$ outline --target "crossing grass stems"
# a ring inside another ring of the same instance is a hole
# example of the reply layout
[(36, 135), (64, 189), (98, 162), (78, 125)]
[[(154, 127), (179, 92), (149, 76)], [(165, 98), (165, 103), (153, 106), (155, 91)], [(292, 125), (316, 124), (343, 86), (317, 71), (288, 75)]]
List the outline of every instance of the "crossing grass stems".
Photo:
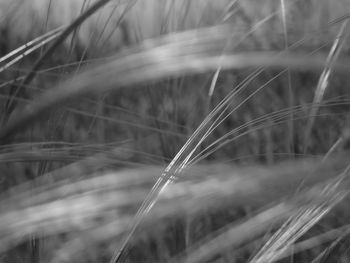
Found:
[(286, 1), (228, 0), (165, 1), (153, 0), (109, 1), (0, 0), (2, 39), (0, 65), (1, 80), (0, 180), (0, 257), (2, 262), (269, 262), (288, 260), (292, 262), (348, 260), (347, 249), (349, 226), (346, 204), (349, 190), (349, 163), (347, 151), (349, 138), (347, 113), (349, 106), (347, 86), (349, 68), (347, 27), (349, 2), (338, 0), (330, 6), (329, 1), (303, 0)]

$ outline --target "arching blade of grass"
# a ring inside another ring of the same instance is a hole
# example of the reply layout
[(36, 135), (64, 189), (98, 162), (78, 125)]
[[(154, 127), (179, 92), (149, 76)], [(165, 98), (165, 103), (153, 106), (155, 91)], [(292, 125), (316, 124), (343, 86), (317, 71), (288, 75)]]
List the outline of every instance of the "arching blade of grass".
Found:
[[(162, 175), (156, 183), (138, 211), (137, 215), (135, 217), (135, 222), (130, 232), (127, 236), (120, 250), (115, 254), (110, 262), (117, 262), (120, 260), (125, 260), (122, 258), (123, 254), (123, 250), (139, 224), (141, 223), (145, 214), (147, 214), (154, 205), (157, 200), (159, 194), (164, 191), (168, 184), (169, 184), (176, 180), (177, 175), (186, 167), (190, 159), (197, 148), (205, 138), (208, 133), (212, 130), (212, 128), (206, 129), (206, 125), (210, 124), (212, 117), (219, 113), (219, 118), (222, 113), (220, 113), (221, 108), (227, 106), (223, 103), (214, 109), (206, 118), (192, 135), (165, 170)], [(221, 64), (222, 61), (218, 62)]]
[[(246, 102), (264, 88), (268, 83), (272, 81), (282, 73), (277, 74), (274, 78), (273, 78), (250, 94), (244, 99), (236, 105), (227, 113), (226, 112), (229, 104), (228, 103), (231, 99), (240, 93), (243, 89), (247, 87), (250, 81), (257, 76), (262, 72), (262, 69), (258, 69), (255, 71), (243, 81), (242, 82), (241, 84), (237, 86), (235, 90), (227, 95), (224, 100), (220, 102), (216, 108), (212, 111), (213, 116), (215, 116), (215, 114), (219, 114), (208, 129), (207, 130), (200, 140), (195, 148), (197, 148), (201, 142), (205, 140), (208, 135), (214, 130), (230, 115), (235, 111), (238, 109)], [(192, 161), (187, 161), (193, 163), (193, 159)]]
[[(21, 235), (39, 234), (44, 236), (72, 231), (89, 231), (99, 227), (104, 228), (110, 219), (116, 223), (126, 218), (127, 222), (122, 224), (125, 232), (130, 228), (129, 222), (133, 217), (133, 213), (144, 199), (149, 189), (157, 178), (162, 169), (158, 167), (128, 169), (117, 172), (107, 172), (89, 176), (89, 174), (110, 161), (107, 153), (97, 155), (53, 172), (28, 183), (18, 186), (1, 195), (0, 234), (0, 250), (4, 251), (21, 240)], [(145, 229), (162, 219), (180, 217), (185, 213), (194, 215), (212, 207), (221, 208), (226, 206), (237, 207), (243, 204), (258, 207), (295, 194), (295, 189), (299, 187), (303, 190), (316, 184), (326, 182), (344, 168), (348, 161), (347, 153), (330, 159), (323, 163), (319, 169), (312, 173), (320, 164), (319, 159), (311, 159), (281, 164), (269, 167), (253, 167), (243, 168), (220, 165), (214, 166), (192, 167), (184, 170), (185, 178), (177, 184), (172, 184), (167, 191), (161, 193), (159, 205), (155, 207), (145, 220)], [(116, 236), (113, 229), (109, 228), (108, 235), (95, 236), (99, 239), (108, 239)], [(121, 149), (116, 149), (116, 153), (111, 154), (115, 160), (119, 154), (127, 158)], [(341, 188), (346, 190), (349, 186), (349, 181), (346, 177)], [(119, 212), (111, 217), (111, 211)], [(307, 199), (300, 195), (301, 200)], [(125, 211), (125, 206), (131, 209)], [(321, 193), (316, 191), (317, 197)]]
[[(43, 114), (47, 114), (52, 109), (63, 103), (68, 103), (82, 96), (98, 93), (111, 90), (146, 81), (163, 78), (170, 76), (187, 74), (192, 73), (202, 73), (217, 67), (219, 61), (224, 69), (233, 68), (243, 68), (251, 66), (283, 67), (308, 68), (314, 69), (322, 67), (326, 60), (320, 56), (309, 58), (304, 58), (306, 56), (293, 54), (281, 56), (272, 52), (264, 53), (255, 53), (226, 55), (224, 60), (220, 54), (216, 55), (208, 54), (209, 50), (205, 50), (204, 53), (196, 55), (192, 54), (176, 54), (179, 50), (184, 51), (183, 47), (172, 47), (169, 49), (156, 48), (153, 50), (148, 50), (139, 54), (134, 54), (129, 57), (119, 59), (87, 71), (72, 79), (47, 92), (38, 98), (32, 103), (19, 112), (5, 125), (0, 133), (0, 138), (4, 138), (15, 133), (19, 128), (23, 128)], [(348, 65), (338, 63), (339, 70), (346, 72), (350, 69)], [(131, 68), (126, 68), (125, 64), (131, 66)], [(192, 48), (186, 51), (192, 52)], [(347, 63), (347, 59), (341, 62)], [(161, 60), (157, 59), (161, 56)]]
[[(184, 161), (183, 166), (187, 162), (189, 162), (189, 160), (195, 151), (200, 145), (222, 122), (224, 120), (234, 111), (242, 105), (243, 103), (240, 104), (236, 107), (228, 114), (224, 115), (228, 107), (230, 100), (235, 97), (248, 86), (249, 82), (259, 75), (263, 71), (263, 67), (260, 67), (253, 72), (222, 100), (215, 108), (206, 118), (202, 123), (195, 133), (201, 130), (205, 132), (202, 134), (200, 139), (197, 143), (193, 148)], [(254, 25), (252, 29), (247, 32), (238, 42), (239, 43), (243, 41), (247, 36), (251, 34), (267, 21), (268, 21), (278, 13), (274, 12), (260, 21)], [(219, 67), (217, 68), (212, 80), (209, 91), (209, 96), (212, 96), (217, 80), (219, 74), (222, 69), (221, 62), (219, 62)], [(223, 54), (229, 48), (232, 41), (227, 41), (227, 42), (223, 50)], [(193, 134), (189, 140), (189, 141), (197, 135)], [(207, 129), (205, 125), (210, 125)], [(212, 124), (208, 123), (212, 120)], [(238, 44), (233, 47), (236, 48)], [(214, 116), (218, 114), (217, 118)], [(294, 44), (298, 46), (298, 43)], [(257, 91), (252, 94), (254, 94), (259, 91)]]
[[(337, 60), (347, 38), (348, 32), (347, 30), (348, 20), (345, 20), (342, 24), (328, 56), (325, 68), (322, 73), (319, 79), (315, 93), (314, 97), (313, 102), (317, 105), (323, 100), (324, 94), (329, 83), (329, 78), (336, 60)], [(318, 107), (313, 107), (310, 112), (304, 135), (304, 140), (303, 144), (304, 148), (304, 153), (306, 153), (310, 144), (310, 135), (314, 124), (315, 118), (312, 116), (315, 116), (318, 110)]]
[[(222, 112), (213, 123), (206, 133), (202, 138), (203, 141), (208, 134), (209, 134), (221, 124), (223, 120), (224, 120), (242, 105), (262, 89), (276, 78), (288, 70), (283, 70), (268, 81), (263, 85), (253, 92), (246, 98), (241, 102), (227, 113), (225, 114), (226, 108), (222, 108)], [(224, 105), (233, 97), (241, 91), (244, 87), (248, 85), (251, 80), (259, 74), (263, 70), (256, 70), (252, 75), (248, 77), (238, 85), (236, 89), (226, 96), (226, 97), (220, 104)], [(238, 132), (241, 128), (242, 129), (248, 125), (248, 122), (247, 124), (232, 131), (228, 133), (224, 136), (215, 142), (208, 146), (208, 149), (222, 141), (227, 137)], [(218, 150), (221, 147), (219, 146), (209, 152), (200, 157), (199, 156), (207, 150), (204, 150), (191, 160), (191, 164), (199, 159), (196, 158), (204, 158), (214, 151)], [(280, 113), (285, 114), (283, 112), (294, 115), (297, 112), (293, 112), (301, 106), (297, 106), (289, 109), (282, 110)], [(272, 117), (277, 117), (281, 120), (285, 119), (284, 115), (279, 116), (277, 115), (275, 116), (271, 115)], [(221, 144), (221, 146), (233, 140), (235, 138), (228, 140), (225, 143)], [(260, 120), (260, 117), (255, 121), (264, 122), (264, 119)], [(263, 128), (264, 126), (263, 122), (261, 128)], [(314, 107), (320, 107), (315, 105)], [(238, 134), (237, 137), (241, 137)], [(278, 114), (280, 112), (275, 112)], [(266, 117), (270, 116), (269, 114)], [(280, 121), (277, 122), (281, 123)]]
[[(305, 107), (311, 109), (312, 107), (316, 107), (316, 105), (312, 103), (308, 105), (298, 105), (291, 108), (287, 108), (274, 112), (269, 113), (247, 122), (231, 130), (221, 137), (217, 139), (196, 155), (190, 162), (190, 164), (194, 164), (204, 159), (210, 155), (218, 150), (225, 145), (236, 140), (245, 135), (247, 135), (253, 131), (259, 130), (276, 125), (282, 124), (288, 122), (288, 117), (292, 111), (294, 115), (302, 114), (294, 120), (306, 119), (308, 117), (303, 115)], [(350, 105), (350, 100), (343, 100), (339, 101), (335, 99), (326, 101), (321, 105), (317, 105), (318, 108), (323, 107), (336, 107), (340, 105)], [(324, 158), (325, 161), (328, 157), (328, 153)], [(325, 116), (320, 114), (316, 116)], [(329, 153), (334, 152), (331, 149)], [(273, 123), (267, 124), (269, 121)], [(345, 141), (345, 138), (341, 139)], [(247, 130), (247, 128), (251, 128)]]
[[(230, 115), (247, 101), (268, 84), (285, 72), (289, 73), (289, 69), (285, 69), (276, 75), (268, 81), (263, 85), (253, 92), (245, 99), (235, 107), (227, 113), (224, 112), (228, 109), (226, 108), (221, 108), (221, 112), (222, 111), (207, 131), (202, 137), (201, 141), (197, 144), (199, 144), (215, 129)], [(224, 100), (219, 104), (218, 107), (221, 107), (225, 104), (235, 96), (248, 85), (250, 81), (260, 74), (263, 70), (263, 67), (255, 71), (237, 86), (237, 88), (226, 96)], [(207, 150), (204, 150), (191, 160), (190, 162), (193, 163), (209, 155), (213, 152), (217, 150), (222, 146), (235, 139), (235, 138), (227, 140), (225, 143), (221, 144), (205, 154), (201, 157), (198, 157)], [(224, 136), (213, 143), (208, 147), (208, 149), (220, 141), (225, 140), (223, 139), (229, 135), (235, 133), (239, 130), (234, 129), (233, 131), (228, 133)], [(301, 44), (303, 40), (301, 40), (290, 46), (295, 47)], [(293, 120), (289, 119), (289, 124), (295, 120), (293, 116)], [(294, 110), (289, 111), (292, 117)], [(313, 54), (318, 50), (315, 50), (310, 53)], [(237, 138), (241, 136), (241, 135), (235, 137)], [(261, 126), (263, 129), (264, 125)], [(221, 104), (223, 105), (219, 106)]]

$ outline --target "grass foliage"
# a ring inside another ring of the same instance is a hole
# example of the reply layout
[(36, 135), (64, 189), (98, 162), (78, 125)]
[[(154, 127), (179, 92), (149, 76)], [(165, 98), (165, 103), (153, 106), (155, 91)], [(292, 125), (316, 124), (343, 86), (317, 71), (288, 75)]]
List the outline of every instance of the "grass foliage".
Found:
[(348, 24), (350, 5), (348, 1), (306, 0), (279, 1), (241, 0), (134, 0), (130, 1), (114, 0), (0, 0), (0, 28), (2, 35), (0, 43), (0, 123), (0, 262), (188, 262), (349, 262), (348, 245), (349, 232), (347, 206), (349, 188), (349, 99), (347, 75), (350, 71)]

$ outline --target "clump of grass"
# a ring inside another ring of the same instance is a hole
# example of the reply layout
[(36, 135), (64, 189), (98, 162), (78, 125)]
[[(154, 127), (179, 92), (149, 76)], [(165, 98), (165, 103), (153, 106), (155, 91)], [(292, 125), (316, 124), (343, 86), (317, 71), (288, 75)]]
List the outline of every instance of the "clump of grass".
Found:
[[(340, 223), (326, 217), (333, 211), (348, 219), (344, 205), (349, 190), (347, 149), (348, 140), (346, 118), (349, 105), (348, 94), (337, 82), (344, 83), (350, 69), (347, 55), (347, 15), (340, 12), (348, 6), (340, 1), (330, 11), (328, 21), (317, 22), (325, 16), (326, 1), (263, 2), (222, 0), (214, 7), (210, 1), (163, 1), (156, 16), (153, 9), (159, 2), (150, 0), (113, 3), (107, 0), (90, 3), (83, 1), (73, 8), (72, 24), (64, 25), (55, 17), (61, 8), (69, 8), (70, 3), (43, 1), (48, 7), (42, 34), (15, 49), (12, 31), (5, 48), (13, 51), (2, 54), (0, 71), (4, 74), (0, 97), (3, 101), (0, 156), (3, 179), (1, 183), (0, 250), (3, 261), (58, 262), (79, 261), (140, 262), (211, 262), (216, 261), (271, 262), (290, 257), (301, 257), (297, 261), (317, 260), (344, 240), (347, 234), (346, 223)], [(110, 49), (110, 38), (123, 32), (125, 44), (117, 43), (115, 49)], [(25, 15), (27, 2), (17, 1), (18, 10), (8, 9), (10, 13)], [(13, 23), (12, 17), (3, 16), (4, 31)], [(33, 1), (32, 13), (44, 18)], [(325, 234), (317, 233), (316, 228), (325, 225)], [(14, 2), (1, 1), (4, 7), (9, 8)], [(87, 31), (85, 26), (96, 23), (97, 27)], [(299, 21), (308, 23), (306, 28), (299, 28)], [(156, 23), (158, 32), (151, 27)], [(14, 32), (21, 33), (14, 25)], [(338, 230), (345, 229), (343, 236)]]

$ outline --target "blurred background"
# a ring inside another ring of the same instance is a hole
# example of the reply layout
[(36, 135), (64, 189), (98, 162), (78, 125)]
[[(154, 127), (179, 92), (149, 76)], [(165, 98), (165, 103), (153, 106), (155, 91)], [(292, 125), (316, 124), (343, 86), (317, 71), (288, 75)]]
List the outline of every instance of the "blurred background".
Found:
[[(12, 222), (14, 214), (30, 218), (31, 212), (20, 213), (26, 207), (33, 207), (65, 198), (64, 191), (52, 198), (52, 191), (61, 179), (70, 184), (104, 171), (150, 166), (163, 167), (170, 163), (193, 133), (218, 105), (223, 105), (213, 129), (208, 121), (196, 139), (200, 142), (190, 157), (190, 164), (213, 164), (238, 165), (244, 169), (257, 165), (273, 165), (282, 161), (292, 161), (307, 158), (326, 157), (328, 153), (346, 148), (349, 103), (348, 82), (348, 52), (347, 23), (350, 7), (350, 1), (304, 0), (285, 1), (233, 0), (111, 0), (81, 24), (74, 26), (72, 32), (53, 51), (49, 49), (63, 31), (97, 1), (77, 0), (0, 0), (0, 78), (0, 118), (4, 136), (0, 146), (0, 162), (3, 222)], [(216, 210), (212, 208), (196, 218), (191, 218), (190, 231), (185, 223), (188, 218), (167, 218), (167, 227), (157, 236), (150, 237), (141, 231), (135, 246), (131, 248), (129, 262), (165, 262), (184, 250), (190, 242), (188, 236), (197, 241), (228, 223), (252, 214), (251, 210), (261, 206), (243, 203), (237, 207)], [(108, 214), (109, 206), (97, 218), (95, 210), (91, 229), (85, 221), (73, 231), (67, 228), (41, 228), (48, 219), (39, 220), (36, 228), (29, 222), (17, 225), (25, 227), (24, 233), (12, 233), (13, 225), (10, 229), (0, 262), (68, 262), (74, 252), (63, 252), (54, 260), (48, 261), (57, 247), (67, 247), (66, 242), (92, 229)], [(93, 250), (87, 251), (84, 245), (76, 250), (85, 251), (73, 262), (107, 261), (119, 241), (114, 241), (106, 251), (92, 243)], [(232, 257), (228, 252), (213, 257), (207, 262), (246, 262), (258, 245)], [(287, 258), (288, 262), (306, 262), (317, 256), (322, 249), (316, 246), (304, 252)], [(242, 54), (243, 62), (251, 58), (253, 62), (224, 66), (219, 63), (236, 54)], [(339, 218), (331, 218), (319, 228), (336, 229), (348, 217), (344, 215)], [(349, 262), (346, 241), (335, 254), (342, 255), (338, 262)], [(47, 193), (45, 198), (24, 202), (28, 193)], [(282, 54), (287, 53), (286, 61), (280, 58), (269, 68), (271, 54)], [(127, 212), (133, 214), (143, 198), (138, 199)], [(144, 196), (153, 183), (140, 183)], [(39, 69), (32, 67), (49, 51)], [(311, 63), (312, 57), (323, 58), (316, 65)], [(36, 212), (38, 217), (47, 209), (54, 211), (49, 207)], [(26, 82), (30, 72), (35, 72), (34, 78)], [(229, 169), (225, 166), (221, 171), (227, 175)], [(294, 55), (298, 59), (296, 64), (292, 64)], [(46, 189), (37, 190), (37, 184)], [(284, 197), (279, 192), (277, 200)], [(66, 224), (59, 221), (51, 224)]]

